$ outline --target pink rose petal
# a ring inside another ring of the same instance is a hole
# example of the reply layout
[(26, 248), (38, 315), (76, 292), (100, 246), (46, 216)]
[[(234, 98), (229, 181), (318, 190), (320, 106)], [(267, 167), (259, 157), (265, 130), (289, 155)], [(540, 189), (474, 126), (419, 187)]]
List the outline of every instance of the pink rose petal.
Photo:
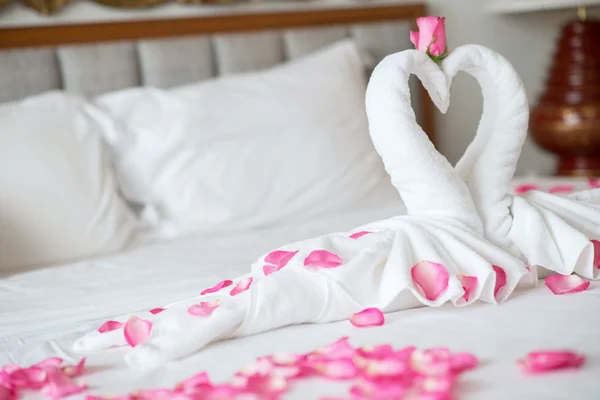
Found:
[(545, 284), (555, 295), (559, 295), (576, 293), (584, 291), (590, 286), (590, 282), (585, 281), (576, 275), (564, 275), (554, 274), (549, 276), (544, 280)]
[(462, 287), (464, 291), (462, 298), (465, 302), (469, 301), (478, 283), (478, 278), (475, 276), (456, 275), (461, 283)]
[(451, 356), (450, 365), (453, 372), (459, 374), (477, 367), (479, 363), (478, 359), (475, 355), (468, 353), (456, 353)]
[(574, 187), (570, 185), (557, 185), (550, 187), (547, 191), (548, 193), (555, 194), (563, 194), (570, 193), (574, 191)]
[(365, 372), (370, 378), (390, 378), (397, 377), (399, 378), (410, 369), (409, 365), (407, 361), (391, 357), (386, 359), (376, 360), (369, 360), (366, 365)]
[(253, 281), (253, 277), (245, 277), (247, 278), (242, 278), (231, 291), (230, 294), (231, 296), (235, 296), (249, 289)]
[(594, 254), (593, 265), (597, 268), (595, 269), (600, 269), (600, 241), (596, 240), (591, 240), (592, 245), (593, 243), (593, 248)]
[(494, 296), (496, 297), (499, 291), (506, 285), (507, 279), (506, 272), (501, 268), (497, 266), (493, 265), (492, 267), (495, 273), (495, 281)]
[(419, 395), (416, 398), (423, 399), (453, 399), (451, 394), (455, 379), (452, 375), (445, 375), (443, 376), (428, 376), (416, 380)]
[(277, 365), (283, 366), (288, 365), (295, 365), (302, 362), (306, 359), (306, 355), (302, 355), (290, 353), (276, 353), (270, 358), (273, 363)]
[(129, 319), (125, 325), (124, 330), (124, 335), (127, 343), (132, 347), (136, 347), (137, 345), (145, 343), (149, 338), (151, 333), (152, 327), (152, 322), (141, 319), (135, 316), (134, 316)]
[(515, 186), (514, 191), (515, 195), (521, 195), (526, 193), (532, 190), (539, 190), (539, 186), (535, 184), (522, 184)]
[(40, 389), (44, 384), (47, 378), (48, 373), (46, 369), (39, 367), (35, 366), (31, 366), (31, 367), (20, 369), (12, 372), (9, 377), (11, 382), (15, 387), (27, 389)]
[(263, 272), (265, 276), (267, 276), (275, 272), (279, 271), (282, 267), (277, 266), (273, 265), (267, 265), (263, 266)]
[(353, 358), (357, 351), (349, 342), (349, 337), (343, 337), (332, 344), (327, 346), (323, 348), (318, 349), (309, 356), (314, 355), (319, 356), (324, 356), (330, 359), (349, 358)]
[(188, 314), (195, 316), (203, 316), (201, 317), (209, 316), (220, 306), (220, 302), (217, 298), (217, 300), (213, 302), (202, 302), (197, 305), (193, 305), (188, 308)]
[(78, 377), (82, 375), (84, 368), (86, 360), (85, 356), (77, 364), (73, 366), (66, 366), (61, 368), (62, 372), (69, 377), (72, 378)]
[(10, 388), (0, 385), (0, 400), (16, 400), (19, 398), (18, 397), (14, 389)]
[(321, 377), (333, 380), (346, 380), (354, 378), (357, 376), (359, 371), (352, 359), (338, 359), (336, 360), (326, 360), (318, 361), (314, 367)]
[(47, 382), (42, 390), (44, 394), (53, 399), (60, 399), (80, 393), (86, 390), (87, 386), (83, 383), (79, 384), (74, 383), (70, 378), (61, 371), (57, 369), (55, 369), (48, 372)]
[(210, 380), (208, 375), (205, 371), (192, 376), (184, 380), (176, 385), (175, 389), (178, 391), (188, 392), (192, 392), (196, 388), (203, 385), (210, 384)]
[(287, 381), (285, 378), (274, 376), (264, 376), (256, 375), (246, 378), (245, 390), (251, 392), (251, 393), (268, 395), (273, 396), (277, 395), (286, 391), (287, 387)]
[(334, 268), (340, 266), (344, 261), (337, 255), (331, 252), (324, 250), (314, 250), (305, 258), (304, 262), (304, 266), (327, 268)]
[(224, 288), (229, 286), (233, 284), (233, 281), (229, 280), (223, 280), (211, 288), (206, 289), (201, 292), (201, 295), (203, 295), (217, 292)]
[(365, 231), (361, 231), (350, 235), (349, 238), (353, 239), (357, 239), (361, 237), (372, 233), (373, 232)]
[(276, 266), (280, 269), (286, 266), (291, 259), (299, 252), (297, 251), (291, 251), (277, 250), (268, 254), (265, 258), (264, 263), (271, 264)]
[(155, 309), (151, 309), (149, 312), (154, 315), (158, 314), (166, 310), (165, 308), (153, 308)]
[(63, 362), (62, 358), (56, 357), (50, 357), (34, 365), (37, 367), (39, 367), (44, 369), (49, 368), (56, 368), (60, 366)]
[(442, 264), (426, 261), (422, 261), (412, 267), (411, 272), (413, 282), (418, 289), (429, 301), (436, 301), (442, 293), (447, 289), (449, 281), (449, 275), (447, 270)]
[(589, 186), (592, 188), (600, 188), (600, 179), (598, 178), (589, 178), (588, 181)]
[(380, 326), (384, 324), (385, 320), (383, 313), (379, 309), (375, 308), (368, 308), (360, 312), (356, 313), (351, 316), (350, 321), (353, 325), (357, 327), (361, 327)]
[(110, 321), (107, 321), (97, 329), (99, 333), (104, 333), (119, 329), (123, 324), (123, 323), (116, 321), (108, 320)]
[(542, 350), (529, 353), (523, 360), (519, 360), (518, 363), (526, 373), (541, 373), (563, 369), (579, 369), (585, 362), (585, 356), (570, 351), (548, 350), (550, 351)]

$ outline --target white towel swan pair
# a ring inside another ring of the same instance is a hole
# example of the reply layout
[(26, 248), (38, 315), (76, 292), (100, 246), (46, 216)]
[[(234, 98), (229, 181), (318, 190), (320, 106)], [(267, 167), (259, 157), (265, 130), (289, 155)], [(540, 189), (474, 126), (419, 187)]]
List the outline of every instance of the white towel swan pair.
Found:
[[(592, 204), (599, 193), (579, 193), (570, 198), (534, 192), (520, 197), (509, 196), (510, 182), (527, 131), (528, 105), (522, 84), (510, 64), (491, 50), (477, 46), (464, 46), (454, 50), (439, 67), (425, 53), (410, 50), (387, 56), (375, 69), (367, 90), (366, 103), (372, 140), (407, 208), (407, 214), (365, 225), (351, 232), (334, 233), (285, 246), (259, 258), (251, 267), (251, 272), (228, 287), (179, 303), (156, 315), (137, 315), (153, 323), (149, 339), (129, 351), (125, 358), (132, 367), (151, 367), (195, 353), (213, 341), (258, 333), (292, 324), (329, 322), (346, 319), (366, 308), (374, 307), (389, 312), (425, 305), (438, 306), (449, 301), (460, 307), (479, 300), (491, 303), (503, 302), (520, 282), (535, 283), (537, 277), (534, 265), (540, 265), (564, 274), (575, 272), (591, 279), (599, 276), (591, 239), (600, 238), (600, 209)], [(416, 121), (410, 102), (408, 79), (410, 74), (418, 75), (439, 109), (445, 112), (449, 104), (449, 89), (452, 78), (460, 69), (470, 73), (480, 82), (485, 98), (484, 113), (476, 137), (455, 170), (436, 150)], [(87, 352), (128, 345), (122, 327), (105, 333), (93, 332), (75, 342), (76, 350)]]

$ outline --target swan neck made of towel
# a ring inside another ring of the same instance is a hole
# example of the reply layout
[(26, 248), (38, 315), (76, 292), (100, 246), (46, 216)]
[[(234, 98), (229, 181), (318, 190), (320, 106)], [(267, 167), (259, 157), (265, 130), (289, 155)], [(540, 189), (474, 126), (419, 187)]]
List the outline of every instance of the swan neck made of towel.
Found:
[(440, 218), (460, 223), (478, 232), (482, 232), (481, 223), (466, 185), (458, 176), (449, 162), (437, 150), (417, 122), (411, 103), (409, 84), (409, 75), (414, 74), (420, 79), (436, 105), (444, 112), (447, 108), (449, 95), (446, 77), (440, 68), (424, 53), (412, 49), (387, 56), (375, 69), (369, 82), (366, 95), (366, 108), (369, 121), (369, 129), (374, 146), (381, 157), (393, 184), (400, 194), (406, 206), (408, 214), (414, 216)]
[(510, 63), (499, 54), (487, 48), (476, 45), (467, 45), (454, 49), (441, 65), (450, 82), (459, 71), (464, 71), (473, 76), (481, 86), (484, 104), (482, 117), (475, 137), (456, 167), (457, 174), (466, 182), (484, 225), (486, 237), (495, 244), (507, 249), (512, 247), (508, 235), (512, 222), (510, 214), (511, 197), (510, 186), (527, 132), (529, 116), (528, 100), (522, 81)]

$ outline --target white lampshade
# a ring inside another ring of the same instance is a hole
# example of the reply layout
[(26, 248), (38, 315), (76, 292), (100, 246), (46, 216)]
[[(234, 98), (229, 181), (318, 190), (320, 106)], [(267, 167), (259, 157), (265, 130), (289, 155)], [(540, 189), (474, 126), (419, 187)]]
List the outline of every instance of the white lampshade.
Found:
[(533, 12), (537, 11), (558, 9), (573, 8), (580, 6), (589, 6), (600, 5), (600, 0), (489, 0), (488, 8), (490, 12), (499, 13), (518, 13)]

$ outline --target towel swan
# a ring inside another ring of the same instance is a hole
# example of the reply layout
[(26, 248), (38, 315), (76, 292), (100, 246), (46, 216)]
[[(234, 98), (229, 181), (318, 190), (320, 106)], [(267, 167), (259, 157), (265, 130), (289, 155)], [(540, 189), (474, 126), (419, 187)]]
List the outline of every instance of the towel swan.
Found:
[(467, 45), (456, 49), (442, 62), (442, 68), (450, 81), (459, 71), (464, 70), (475, 78), (481, 86), (484, 100), (484, 111), (475, 138), (455, 167), (458, 175), (466, 182), (484, 226), (485, 237), (493, 243), (519, 258), (528, 265), (536, 266), (565, 275), (575, 273), (589, 279), (597, 279), (600, 274), (600, 243), (595, 240), (600, 239), (600, 190), (594, 189), (565, 196), (534, 191), (518, 196), (510, 195), (511, 183), (519, 156), (528, 131), (529, 109), (525, 89), (518, 75), (508, 61), (494, 51), (481, 46)]
[[(368, 224), (349, 232), (334, 233), (287, 245), (260, 257), (252, 266), (249, 274), (236, 280), (235, 284), (201, 297), (180, 302), (155, 315), (145, 312), (137, 316), (153, 323), (149, 339), (125, 354), (126, 361), (131, 367), (147, 368), (190, 355), (217, 340), (254, 334), (293, 324), (322, 323), (345, 320), (364, 309), (374, 307), (390, 312), (422, 306), (439, 306), (449, 301), (460, 307), (479, 300), (491, 303), (503, 302), (529, 272), (522, 262), (484, 239), (482, 225), (467, 187), (446, 159), (438, 153), (416, 121), (410, 102), (408, 79), (411, 74), (417, 75), (438, 107), (443, 111), (447, 109), (449, 97), (446, 75), (425, 53), (412, 50), (389, 55), (374, 70), (367, 89), (366, 102), (370, 133), (374, 144), (405, 203), (408, 214)], [(97, 351), (126, 344), (123, 327), (106, 333), (93, 332), (75, 341), (75, 350), (84, 352)], [(208, 316), (190, 315), (189, 308), (201, 302), (217, 305)]]

